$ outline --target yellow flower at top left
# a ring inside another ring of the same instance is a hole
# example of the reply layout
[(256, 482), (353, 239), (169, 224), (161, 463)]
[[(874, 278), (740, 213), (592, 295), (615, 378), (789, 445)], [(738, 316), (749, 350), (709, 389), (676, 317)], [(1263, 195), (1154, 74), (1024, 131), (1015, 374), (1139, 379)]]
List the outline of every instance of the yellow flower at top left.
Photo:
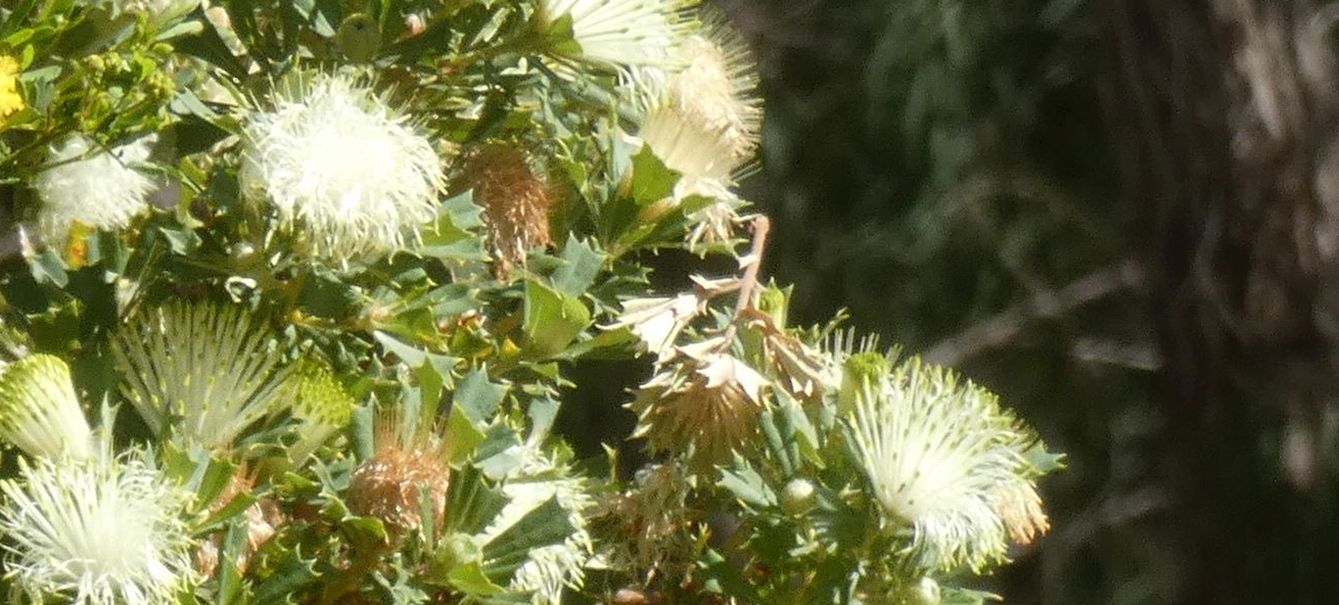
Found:
[(20, 65), (13, 57), (0, 55), (0, 118), (4, 118), (23, 109), (25, 106), (22, 98), (18, 91), (18, 77), (20, 70)]

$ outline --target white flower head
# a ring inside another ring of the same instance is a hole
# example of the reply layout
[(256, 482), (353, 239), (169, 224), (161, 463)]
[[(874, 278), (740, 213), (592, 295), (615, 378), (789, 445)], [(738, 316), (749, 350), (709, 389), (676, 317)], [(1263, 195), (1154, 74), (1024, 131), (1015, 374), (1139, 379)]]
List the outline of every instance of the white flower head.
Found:
[(0, 438), (12, 443), (32, 457), (86, 459), (91, 456), (91, 430), (77, 400), (67, 364), (59, 358), (45, 354), (34, 354), (7, 366), (0, 377)]
[(674, 51), (687, 26), (682, 14), (683, 9), (692, 3), (682, 0), (541, 0), (538, 9), (540, 19), (545, 27), (550, 27), (563, 16), (570, 16), (573, 36), (580, 47), (579, 58), (595, 63), (613, 66), (668, 65), (675, 59)]
[(865, 380), (850, 417), (854, 443), (869, 483), (890, 524), (912, 529), (911, 558), (925, 569), (948, 569), (965, 564), (975, 569), (1003, 559), (1010, 535), (1029, 538), (1046, 527), (1036, 494), (1031, 469), (1023, 453), (1037, 441), (1033, 433), (1000, 408), (994, 395), (971, 383), (961, 384), (954, 373), (913, 359), (882, 375), (875, 385)]
[(212, 449), (226, 449), (241, 432), (281, 404), (287, 371), (279, 367), (280, 355), (272, 346), (273, 334), (236, 307), (177, 303), (142, 315), (123, 328), (111, 348), (123, 377), (122, 391), (157, 436), (170, 432), (174, 439)]
[(639, 133), (640, 138), (667, 167), (683, 175), (685, 179), (707, 179), (719, 182), (729, 182), (732, 172), (742, 163), (730, 143), (718, 132), (696, 121), (682, 109), (669, 105), (662, 105), (649, 111)]
[(591, 556), (593, 544), (587, 529), (587, 515), (595, 503), (589, 494), (589, 487), (585, 479), (570, 474), (570, 470), (540, 450), (537, 444), (528, 443), (511, 448), (511, 452), (521, 463), (505, 480), (502, 489), (509, 501), (483, 531), (473, 539), (483, 546), (505, 532), (528, 514), (553, 499), (567, 514), (568, 522), (574, 530), (563, 542), (529, 550), (524, 561), (513, 574), (509, 587), (519, 592), (532, 592), (532, 605), (560, 605), (565, 588), (579, 589), (584, 581), (584, 567)]
[(245, 133), (246, 148), (241, 177), (247, 192), (268, 198), (276, 210), (281, 226), (305, 236), (315, 256), (342, 261), (357, 257), (389, 253), (403, 247), (406, 232), (412, 232), (434, 217), (439, 193), (445, 188), (440, 159), (429, 140), (414, 130), (407, 117), (391, 109), (370, 87), (345, 76), (320, 74), (300, 92), (277, 93), (273, 110), (251, 114)]
[(59, 595), (75, 605), (159, 605), (175, 602), (176, 595), (196, 581), (189, 554), (193, 542), (181, 515), (189, 503), (189, 495), (139, 458), (121, 458), (98, 458), (85, 461), (20, 461), (20, 478), (0, 481), (0, 489), (7, 499), (0, 509), (0, 529), (6, 537), (7, 565), (14, 582), (34, 602), (45, 602)]
[(720, 16), (710, 12), (704, 19), (703, 33), (685, 37), (675, 50), (683, 58), (682, 67), (661, 78), (644, 69), (637, 78), (647, 100), (646, 116), (640, 136), (667, 166), (690, 179), (709, 179), (728, 183), (732, 174), (752, 156), (757, 144), (762, 112), (756, 94), (757, 76), (746, 45)]
[(50, 246), (64, 246), (73, 223), (77, 222), (98, 229), (113, 230), (127, 227), (132, 219), (149, 208), (146, 198), (155, 188), (154, 180), (136, 168), (147, 161), (154, 136), (149, 136), (111, 150), (102, 150), (92, 141), (80, 134), (73, 134), (51, 148), (48, 165), (34, 179), (32, 185), (41, 203), (36, 219), (38, 233)]

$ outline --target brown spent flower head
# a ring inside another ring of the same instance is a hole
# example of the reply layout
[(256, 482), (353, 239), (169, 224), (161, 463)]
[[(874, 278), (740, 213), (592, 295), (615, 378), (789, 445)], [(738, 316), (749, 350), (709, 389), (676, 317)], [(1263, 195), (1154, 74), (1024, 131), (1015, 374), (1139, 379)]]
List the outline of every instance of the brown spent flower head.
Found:
[(527, 251), (533, 247), (552, 244), (549, 223), (549, 214), (552, 203), (552, 197), (546, 182), (535, 174), (521, 151), (507, 145), (490, 144), (479, 148), (467, 157), (463, 173), (464, 184), (472, 189), (475, 200), (483, 206), (489, 230), (489, 244), (498, 261), (497, 272), (504, 277), (512, 266), (525, 264)]
[(691, 453), (691, 464), (703, 468), (728, 461), (736, 447), (747, 442), (756, 430), (758, 414), (763, 410), (762, 389), (768, 382), (762, 375), (734, 356), (718, 350), (720, 342), (713, 340), (689, 347), (681, 347), (682, 356), (677, 363), (659, 373), (640, 388), (637, 399), (629, 406), (639, 414), (639, 425), (633, 437), (646, 437), (652, 452)]
[(694, 565), (696, 512), (688, 508), (687, 501), (694, 479), (681, 464), (671, 461), (648, 466), (637, 471), (633, 485), (625, 491), (600, 500), (594, 517), (616, 537), (612, 541), (614, 565), (629, 567), (635, 575), (650, 577), (658, 572), (669, 577), (687, 576)]
[(432, 507), (435, 527), (442, 525), (450, 469), (446, 458), (445, 443), (435, 431), (409, 429), (397, 415), (388, 415), (379, 419), (375, 440), (376, 444), (374, 455), (361, 463), (352, 473), (346, 501), (354, 513), (381, 519), (392, 534), (397, 536), (423, 527), (422, 497), (426, 494)]

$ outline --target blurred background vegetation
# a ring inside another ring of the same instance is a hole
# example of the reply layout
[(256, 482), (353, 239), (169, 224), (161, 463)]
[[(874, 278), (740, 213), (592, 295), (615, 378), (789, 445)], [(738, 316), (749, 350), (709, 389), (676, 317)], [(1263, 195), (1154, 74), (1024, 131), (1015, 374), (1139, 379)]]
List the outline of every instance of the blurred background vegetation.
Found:
[[(1336, 600), (1325, 579), (1336, 567), (1334, 355), (1326, 325), (1336, 308), (1324, 294), (1336, 275), (1333, 254), (1314, 242), (1327, 225), (1324, 143), (1334, 136), (1324, 94), (1259, 77), (1334, 67), (1309, 63), (1303, 30), (1320, 23), (1327, 50), (1333, 48), (1321, 3), (1220, 0), (1163, 3), (1156, 0), (718, 0), (756, 50), (767, 114), (761, 165), (743, 187), (776, 228), (766, 265), (769, 276), (795, 284), (794, 316), (800, 322), (818, 322), (845, 307), (852, 325), (966, 372), (1038, 426), (1052, 448), (1069, 453), (1070, 470), (1044, 483), (1054, 528), (989, 585), (1010, 603), (1324, 603)], [(1271, 108), (1262, 99), (1305, 114), (1296, 131), (1268, 129)], [(1263, 238), (1277, 222), (1286, 237)]]

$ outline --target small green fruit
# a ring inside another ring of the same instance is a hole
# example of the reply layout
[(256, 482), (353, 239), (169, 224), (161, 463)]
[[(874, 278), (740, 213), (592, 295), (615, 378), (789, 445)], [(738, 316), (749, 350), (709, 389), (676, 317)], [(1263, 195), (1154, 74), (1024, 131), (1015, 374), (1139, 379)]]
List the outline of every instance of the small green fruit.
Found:
[(351, 15), (344, 20), (339, 27), (336, 36), (336, 43), (344, 54), (351, 60), (358, 62), (367, 62), (372, 60), (378, 52), (380, 45), (380, 33), (376, 20), (366, 14), (359, 13)]

